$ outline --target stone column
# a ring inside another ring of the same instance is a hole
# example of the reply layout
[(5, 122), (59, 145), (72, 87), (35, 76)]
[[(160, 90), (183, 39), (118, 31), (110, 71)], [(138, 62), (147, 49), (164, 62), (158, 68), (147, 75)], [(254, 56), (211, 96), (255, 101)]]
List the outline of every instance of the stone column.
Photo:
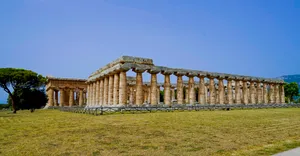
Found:
[(129, 88), (130, 92), (129, 97), (129, 104), (134, 104), (133, 98), (134, 90), (134, 89), (131, 85)]
[(120, 73), (115, 73), (114, 75), (114, 79), (113, 83), (114, 81), (113, 88), (113, 104), (115, 105), (119, 104), (119, 86), (120, 82), (119, 81), (119, 77)]
[(120, 82), (119, 87), (119, 102), (122, 106), (123, 105), (127, 104), (127, 81), (126, 72), (129, 70), (123, 70), (120, 72), (119, 81), (120, 81), (119, 84)]
[(79, 106), (83, 106), (84, 100), (83, 94), (83, 90), (81, 88), (79, 91)]
[(96, 101), (96, 82), (93, 82), (93, 86), (92, 99), (92, 105), (95, 105)]
[(157, 97), (157, 75), (159, 72), (159, 70), (150, 70), (149, 73), (151, 74), (150, 95), (150, 104), (152, 105), (156, 105), (158, 104)]
[(183, 90), (183, 83), (182, 76), (184, 76), (180, 74), (176, 74), (177, 78), (177, 102), (178, 104), (182, 104), (184, 103), (183, 99), (184, 101)]
[(53, 96), (54, 92), (55, 91), (51, 88), (50, 87), (47, 93), (48, 95), (47, 94), (48, 98), (48, 106), (53, 106), (54, 104)]
[(113, 104), (113, 98), (114, 84), (114, 75), (110, 74), (112, 75), (109, 75), (109, 79), (108, 84), (109, 82), (108, 93), (108, 104), (111, 105)]
[(171, 105), (171, 101), (170, 99), (171, 95), (170, 86), (171, 88), (170, 79), (170, 73), (164, 74), (165, 78), (164, 79), (164, 104), (169, 105)]
[(58, 106), (58, 91), (56, 90), (54, 90), (54, 106)]
[(263, 102), (264, 104), (268, 104), (269, 102), (268, 97), (268, 93), (267, 84), (265, 81), (263, 84)]
[(88, 92), (87, 99), (87, 104), (89, 107), (90, 103), (90, 97), (89, 99), (90, 95), (90, 84), (87, 84), (87, 94)]
[(75, 90), (71, 89), (69, 91), (69, 105), (70, 107), (74, 105), (74, 91)]
[(189, 90), (188, 86), (185, 86), (185, 103), (188, 104), (189, 102)]
[(235, 82), (235, 103), (237, 104), (241, 104), (242, 103), (241, 100), (241, 93), (240, 95), (241, 91), (240, 82), (241, 82), (238, 78)]
[(208, 89), (206, 85), (205, 86), (205, 104), (209, 103), (208, 102), (208, 98), (209, 100), (208, 95)]
[(189, 97), (189, 104), (195, 104), (196, 97), (195, 96), (195, 90), (194, 79), (194, 75), (188, 75), (189, 78), (188, 83)]
[(250, 97), (251, 101), (251, 104), (256, 104), (255, 93), (255, 87), (254, 80), (251, 80), (250, 83), (250, 93), (251, 99)]
[(281, 99), (281, 103), (284, 104), (285, 104), (285, 95), (284, 84), (283, 82), (280, 86), (280, 90), (281, 90), (280, 94), (281, 98), (279, 99)]
[(109, 88), (108, 90), (109, 86), (109, 80), (107, 76), (104, 78), (104, 100), (103, 105), (107, 105), (108, 103), (108, 92)]
[(172, 104), (176, 99), (175, 98), (175, 87), (171, 87), (171, 100)]
[(206, 89), (205, 85), (205, 82), (204, 77), (205, 79), (204, 75), (200, 75), (199, 78), (199, 87), (198, 96), (198, 100), (199, 104), (206, 104), (205, 87)]
[(274, 85), (275, 84), (271, 83), (268, 85), (270, 86), (270, 90), (269, 94), (270, 98), (270, 102), (268, 103), (274, 104), (275, 102), (274, 95), (275, 97), (274, 92)]
[(232, 82), (232, 78), (228, 78), (227, 81), (227, 90), (228, 104), (233, 104), (233, 97)]
[(246, 104), (244, 105), (248, 104), (248, 89), (247, 80), (244, 79), (243, 82), (243, 104)]
[[(147, 102), (149, 104), (151, 103), (151, 86), (147, 86)], [(151, 82), (150, 82), (151, 83)], [(150, 84), (151, 85), (151, 84)], [(156, 96), (156, 95), (155, 95)]]
[(135, 70), (136, 74), (136, 104), (138, 105), (142, 105), (144, 101), (143, 88), (143, 78), (142, 73), (145, 71), (143, 70)]
[(96, 81), (96, 85), (95, 98), (95, 104), (93, 105), (99, 105), (99, 96), (100, 98), (99, 94), (100, 82), (99, 80)]
[(99, 100), (99, 104), (102, 105), (104, 104), (104, 80), (105, 79), (101, 78), (100, 82), (99, 93), (100, 91)]
[(280, 104), (281, 103), (280, 100), (281, 102), (280, 97), (279, 89), (279, 85), (277, 82), (275, 85), (275, 94), (276, 92), (275, 96), (275, 100), (276, 104)]
[(215, 105), (215, 90), (214, 81), (214, 77), (209, 77), (210, 81), (209, 79), (209, 104), (213, 105), (214, 103)]
[(63, 107), (65, 105), (64, 100), (65, 96), (65, 92), (63, 88), (60, 88), (60, 104), (59, 102), (60, 107)]
[(257, 81), (256, 85), (257, 83), (257, 102), (258, 104), (262, 104), (263, 102), (263, 90), (259, 81)]
[(224, 84), (223, 80), (224, 78), (220, 76), (218, 78), (218, 85), (219, 97), (218, 95), (219, 100), (219, 104), (224, 104), (224, 93), (225, 95), (224, 90)]

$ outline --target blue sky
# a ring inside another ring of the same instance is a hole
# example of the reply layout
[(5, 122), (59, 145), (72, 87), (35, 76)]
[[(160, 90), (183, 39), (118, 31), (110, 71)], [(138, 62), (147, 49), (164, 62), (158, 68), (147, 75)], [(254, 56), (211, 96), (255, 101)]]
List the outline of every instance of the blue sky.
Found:
[[(0, 4), (0, 48), (1, 58), (0, 67), (15, 67), (29, 69), (45, 75), (51, 75), (57, 77), (86, 78), (94, 71), (122, 55), (138, 56), (152, 58), (156, 65), (238, 74), (266, 77), (275, 77), (288, 74), (299, 74), (300, 59), (300, 1), (280, 0), (212, 0), (208, 1), (196, 0), (107, 0), (103, 1), (99, 0), (2, 0)], [(6, 95), (1, 89), (0, 94), (0, 102), (6, 101)]]

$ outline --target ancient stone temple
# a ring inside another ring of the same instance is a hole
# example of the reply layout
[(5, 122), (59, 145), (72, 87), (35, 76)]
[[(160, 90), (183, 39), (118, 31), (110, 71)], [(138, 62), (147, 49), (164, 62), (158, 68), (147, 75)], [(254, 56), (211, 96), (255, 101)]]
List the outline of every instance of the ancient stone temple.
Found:
[[(186, 69), (155, 66), (152, 59), (126, 56), (123, 56), (118, 59), (106, 65), (90, 75), (87, 80), (48, 78), (47, 91), (49, 99), (48, 106), (58, 105), (57, 99), (57, 92), (60, 91), (60, 106), (73, 106), (77, 104), (81, 106), (85, 104), (85, 98), (87, 107), (106, 106), (142, 105), (145, 104), (152, 105), (163, 104), (167, 105), (180, 104), (206, 104), (210, 105), (219, 104), (281, 104), (285, 103), (285, 97), (283, 85), (284, 81), (280, 80), (246, 76)], [(151, 77), (150, 82), (143, 81), (143, 73), (147, 73)], [(162, 74), (164, 78), (164, 82), (158, 82), (157, 74)], [(171, 83), (170, 75), (176, 76), (176, 83)], [(136, 73), (134, 77), (127, 76), (127, 72), (132, 72)], [(75, 92), (77, 97), (79, 98), (78, 103), (73, 101)], [(182, 77), (187, 77), (188, 81), (184, 81)], [(163, 97), (161, 98), (160, 91), (163, 91)], [(79, 92), (78, 97), (77, 92)]]
[(86, 93), (87, 89), (86, 80), (82, 79), (73, 79), (61, 78), (47, 77), (48, 81), (46, 85), (46, 91), (48, 98), (48, 106), (82, 106), (86, 104)]
[[(280, 80), (228, 74), (186, 69), (164, 67), (154, 65), (152, 59), (127, 56), (123, 56), (118, 59), (110, 63), (90, 75), (87, 81), (87, 93), (88, 91), (87, 102), (87, 106), (114, 105), (125, 105), (129, 104), (140, 105), (147, 103), (152, 105), (156, 105), (163, 101), (163, 103), (167, 105), (178, 104), (220, 104), (275, 104), (284, 103), (284, 90), (283, 86), (284, 82)], [(150, 74), (151, 78), (150, 82), (143, 82), (143, 72)], [(160, 73), (164, 75), (164, 81), (162, 84), (157, 82), (157, 74)], [(177, 83), (171, 85), (170, 76), (174, 74), (177, 78)], [(136, 73), (136, 78), (128, 77), (126, 73), (131, 70)], [(163, 87), (164, 95), (162, 100), (160, 98), (160, 88)], [(183, 82), (183, 76), (188, 77), (188, 82)]]

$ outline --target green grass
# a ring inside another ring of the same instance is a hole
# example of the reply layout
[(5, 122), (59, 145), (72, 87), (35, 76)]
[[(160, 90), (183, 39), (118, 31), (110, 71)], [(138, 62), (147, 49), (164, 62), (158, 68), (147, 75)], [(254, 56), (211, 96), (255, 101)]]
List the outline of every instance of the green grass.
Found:
[(216, 111), (182, 112), (131, 114), (125, 114), (96, 116), (63, 112), (56, 110), (38, 110), (33, 113), (26, 111), (20, 111), (16, 114), (11, 114), (7, 112), (0, 112), (0, 155), (112, 155), (256, 155), (268, 155), (283, 151), (300, 146), (300, 108), (284, 108), (282, 109), (262, 109), (250, 110)]

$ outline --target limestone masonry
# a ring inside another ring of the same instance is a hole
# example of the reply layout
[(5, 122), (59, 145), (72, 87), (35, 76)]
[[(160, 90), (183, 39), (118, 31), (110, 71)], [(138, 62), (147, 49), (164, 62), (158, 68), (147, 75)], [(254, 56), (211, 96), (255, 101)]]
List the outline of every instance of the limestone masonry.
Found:
[[(68, 79), (48, 77), (48, 82), (46, 88), (47, 94), (49, 99), (48, 106), (81, 106), (85, 105), (90, 107), (97, 106), (107, 106), (116, 105), (121, 106), (130, 104), (135, 105), (149, 104), (154, 105), (160, 104), (162, 100), (164, 105), (181, 104), (270, 104), (281, 104), (285, 103), (283, 81), (281, 80), (221, 73), (166, 67), (153, 65), (153, 59), (127, 56), (123, 56), (118, 59), (110, 63), (91, 74), (87, 80), (79, 79)], [(151, 76), (150, 82), (143, 82), (143, 72), (148, 72)], [(164, 83), (157, 82), (157, 74), (164, 74)], [(177, 78), (177, 83), (171, 85), (170, 75), (175, 75)], [(136, 77), (129, 77), (125, 74), (131, 70), (136, 73)], [(162, 86), (164, 93), (164, 97), (160, 100), (160, 92)], [(182, 76), (187, 76), (189, 81), (183, 81)]]

